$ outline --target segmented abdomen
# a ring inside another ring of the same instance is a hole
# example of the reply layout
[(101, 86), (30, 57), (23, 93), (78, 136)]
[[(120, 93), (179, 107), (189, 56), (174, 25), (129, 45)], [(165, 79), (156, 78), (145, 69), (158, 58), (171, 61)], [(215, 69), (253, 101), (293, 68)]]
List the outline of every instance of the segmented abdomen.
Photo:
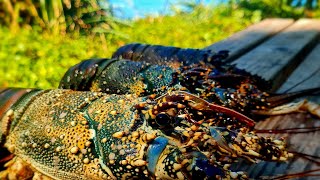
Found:
[(155, 93), (160, 90), (169, 86), (174, 82), (172, 74), (176, 71), (169, 67), (162, 65), (151, 65), (144, 62), (136, 62), (128, 60), (106, 59), (90, 59), (82, 62), (70, 68), (65, 74), (60, 83), (59, 88), (86, 91), (105, 92), (107, 93), (124, 94), (128, 93), (140, 95), (144, 94), (145, 95)]

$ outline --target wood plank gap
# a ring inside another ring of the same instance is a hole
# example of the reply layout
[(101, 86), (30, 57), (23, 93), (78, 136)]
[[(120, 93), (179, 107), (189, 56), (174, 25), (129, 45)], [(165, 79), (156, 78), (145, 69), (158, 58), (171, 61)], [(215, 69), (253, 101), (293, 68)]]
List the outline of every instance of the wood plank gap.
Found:
[(315, 88), (320, 87), (320, 41), (312, 51), (299, 66), (289, 77), (282, 86), (278, 89), (277, 93), (294, 92), (299, 91), (311, 88)]
[(269, 38), (273, 35), (281, 31), (291, 25), (295, 20), (291, 19), (269, 18), (271, 19), (266, 19), (258, 23), (253, 25), (242, 31), (236, 33), (226, 39), (216, 43), (204, 48), (204, 50), (210, 50), (214, 51), (225, 50), (229, 50), (230, 52), (229, 56), (226, 60), (227, 63), (239, 57), (243, 54)]
[(298, 65), (302, 61), (302, 57), (309, 53), (316, 43), (320, 32), (320, 20), (300, 19), (292, 25), (273, 37), (264, 42), (254, 49), (235, 60), (232, 64), (234, 64), (240, 69), (244, 69), (252, 74), (257, 75), (267, 80), (272, 82), (272, 91), (276, 90), (286, 79), (289, 75)]

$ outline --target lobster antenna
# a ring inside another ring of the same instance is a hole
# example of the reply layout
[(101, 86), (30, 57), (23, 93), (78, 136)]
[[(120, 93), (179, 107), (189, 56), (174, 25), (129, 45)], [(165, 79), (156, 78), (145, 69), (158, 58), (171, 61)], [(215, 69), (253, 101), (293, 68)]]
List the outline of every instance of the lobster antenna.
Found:
[(320, 87), (316, 88), (315, 88), (303, 90), (295, 92), (289, 93), (279, 94), (271, 95), (270, 97), (266, 98), (266, 101), (271, 104), (272, 107), (278, 106), (282, 104), (287, 103), (297, 98), (307, 95), (313, 95), (320, 94)]
[[(284, 180), (296, 178), (305, 177), (320, 177), (320, 174), (312, 174), (315, 172), (320, 172), (320, 168), (317, 169), (309, 170), (296, 173), (289, 174), (277, 176), (271, 177), (264, 177), (261, 179), (267, 179), (280, 180)], [(320, 162), (313, 159), (320, 159), (320, 157), (316, 156), (310, 155), (303, 153), (292, 151), (289, 152), (292, 153), (311, 162), (316, 164), (316, 165), (320, 166)]]
[(283, 180), (296, 178), (303, 177), (320, 177), (320, 174), (312, 174), (312, 173), (320, 171), (320, 168), (312, 170), (311, 170), (299, 172), (300, 173), (295, 173), (291, 174), (283, 175), (276, 177), (271, 178), (274, 180)]
[(320, 126), (317, 126), (315, 127), (296, 128), (292, 128), (278, 129), (255, 129), (256, 134), (257, 133), (261, 133), (276, 134), (286, 133), (289, 134), (306, 133), (315, 132), (320, 130)]

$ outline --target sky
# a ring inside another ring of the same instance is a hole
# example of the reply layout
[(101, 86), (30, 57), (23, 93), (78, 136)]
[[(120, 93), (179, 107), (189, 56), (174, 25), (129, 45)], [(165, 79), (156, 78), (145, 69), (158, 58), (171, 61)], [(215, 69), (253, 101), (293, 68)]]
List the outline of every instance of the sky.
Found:
[[(123, 19), (132, 19), (139, 18), (147, 16), (145, 15), (157, 16), (160, 14), (166, 14), (170, 13), (171, 7), (173, 5), (178, 5), (178, 3), (184, 1), (186, 2), (188, 0), (108, 0), (108, 1), (113, 9), (116, 16)], [(201, 2), (205, 4), (209, 4), (212, 5), (225, 2), (228, 2), (228, 0), (191, 0), (189, 1), (197, 2)], [(299, 0), (293, 0), (291, 5), (296, 5), (298, 1)], [(302, 0), (302, 4), (303, 4), (307, 1), (306, 0)]]
[[(109, 2), (111, 6), (114, 10), (114, 12), (117, 17), (126, 19), (137, 18), (145, 17), (147, 15), (156, 16), (160, 14), (166, 14), (170, 13), (170, 9), (171, 5), (177, 5), (182, 0), (109, 0)], [(197, 1), (202, 1), (203, 3), (208, 4), (214, 2), (214, 0), (199, 0)], [(220, 0), (215, 0), (218, 1), (222, 1)]]

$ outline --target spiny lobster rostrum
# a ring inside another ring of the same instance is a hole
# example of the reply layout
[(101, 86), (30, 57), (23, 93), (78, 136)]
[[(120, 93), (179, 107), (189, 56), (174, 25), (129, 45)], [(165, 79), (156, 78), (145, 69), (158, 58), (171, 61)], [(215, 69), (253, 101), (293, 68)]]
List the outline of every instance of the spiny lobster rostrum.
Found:
[[(218, 53), (188, 50), (190, 54), (195, 53), (202, 57), (197, 60), (177, 58), (173, 63), (165, 63), (167, 59), (155, 51), (153, 56), (160, 57), (156, 64), (148, 59), (140, 61), (99, 59), (85, 61), (71, 68), (62, 79), (59, 87), (69, 89), (47, 90), (8, 88), (0, 91), (1, 144), (16, 156), (5, 164), (7, 169), (0, 173), (0, 177), (6, 179), (50, 178), (57, 179), (183, 179), (210, 179), (248, 179), (246, 173), (230, 170), (230, 165), (241, 158), (254, 162), (258, 160), (275, 161), (285, 161), (293, 155), (286, 150), (285, 140), (260, 137), (254, 133), (254, 122), (251, 118), (255, 113), (262, 114), (282, 113), (287, 111), (275, 109), (268, 111), (272, 107), (283, 103), (288, 99), (314, 90), (284, 95), (271, 96), (259, 89), (265, 82), (257, 77), (251, 78), (244, 72), (227, 65), (222, 61), (227, 55), (226, 50)], [(297, 108), (306, 108), (311, 112), (319, 116), (319, 106), (306, 101)], [(184, 50), (174, 48), (171, 57)], [(143, 45), (134, 45), (136, 48)], [(159, 45), (155, 49), (161, 49)], [(206, 60), (210, 57), (210, 63)]]

